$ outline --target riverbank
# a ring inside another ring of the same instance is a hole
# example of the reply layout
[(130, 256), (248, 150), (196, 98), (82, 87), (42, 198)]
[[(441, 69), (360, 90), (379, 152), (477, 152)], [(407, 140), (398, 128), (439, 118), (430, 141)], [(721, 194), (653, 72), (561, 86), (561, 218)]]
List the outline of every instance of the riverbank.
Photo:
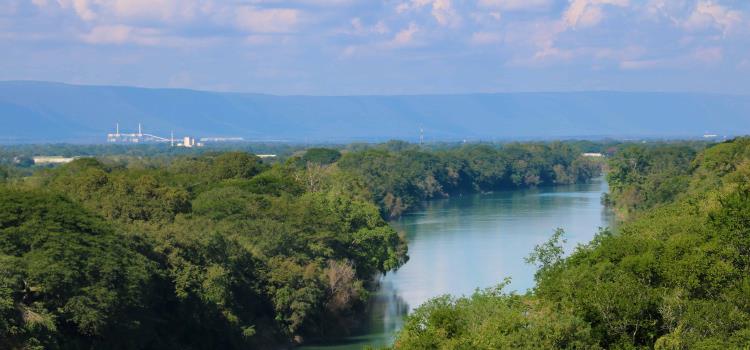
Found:
[(570, 251), (578, 244), (588, 243), (598, 231), (599, 227), (607, 226), (611, 217), (609, 210), (602, 205), (601, 196), (607, 192), (607, 185), (602, 176), (587, 184), (564, 185), (460, 196), (424, 202), (422, 207), (390, 222), (393, 227), (406, 235), (410, 251), (410, 260), (398, 270), (381, 278), (381, 286), (371, 300), (366, 326), (355, 335), (322, 345), (311, 345), (300, 347), (306, 350), (349, 350), (360, 349), (364, 346), (388, 346), (403, 325), (403, 316), (429, 299), (443, 294), (470, 295), (475, 289), (494, 286), (502, 282), (505, 277), (512, 277), (509, 289), (521, 292), (533, 287), (534, 267), (525, 263), (524, 259), (533, 249), (535, 245), (543, 242), (559, 227), (566, 229), (566, 250)]

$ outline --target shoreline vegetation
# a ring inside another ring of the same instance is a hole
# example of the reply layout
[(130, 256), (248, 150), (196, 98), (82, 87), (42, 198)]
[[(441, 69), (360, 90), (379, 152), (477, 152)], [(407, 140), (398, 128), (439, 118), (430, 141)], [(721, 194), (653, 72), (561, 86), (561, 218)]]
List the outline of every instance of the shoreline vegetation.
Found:
[(566, 258), (562, 248), (565, 232), (559, 229), (546, 244), (538, 245), (527, 261), (537, 266), (536, 287), (524, 295), (502, 291), (507, 282), (462, 298), (442, 296), (425, 303), (408, 316), (403, 329), (398, 335), (393, 349), (500, 349), (504, 348), (569, 349), (747, 349), (750, 344), (750, 177), (750, 138), (739, 138), (704, 148), (682, 143), (655, 146), (627, 145), (609, 159), (607, 177), (611, 189), (605, 201), (614, 208), (623, 220), (616, 232), (604, 229), (588, 244), (578, 247)]
[[(250, 153), (227, 151), (172, 155), (166, 152), (148, 158), (144, 149), (123, 149), (126, 154), (112, 154), (110, 148), (98, 146), (66, 146), (62, 153), (77, 152), (103, 156), (79, 159), (58, 167), (25, 167), (21, 155), (6, 156), (6, 163), (21, 163), (2, 174), (5, 184), (0, 192), (1, 255), (4, 268), (0, 277), (1, 345), (8, 348), (209, 348), (265, 347), (303, 342), (307, 338), (342, 336), (355, 325), (374, 286), (372, 277), (398, 268), (408, 259), (406, 242), (384, 219), (397, 216), (421, 200), (461, 192), (588, 180), (597, 173), (598, 165), (579, 156), (581, 152), (566, 144), (476, 145), (427, 150), (402, 142), (392, 142), (378, 146), (344, 149), (313, 148), (292, 153), (269, 166)], [(38, 152), (37, 146), (21, 146), (14, 150)], [(50, 152), (55, 146), (41, 146), (42, 152)]]
[[(711, 147), (693, 159), (701, 146), (687, 144), (673, 153), (690, 161), (691, 167), (675, 169), (666, 167), (672, 160), (654, 161), (654, 151), (671, 145), (642, 146), (646, 166), (631, 168), (630, 145), (580, 142), (450, 145), (422, 147), (400, 141), (373, 146), (352, 145), (339, 148), (287, 149), (277, 162), (265, 163), (250, 153), (226, 150), (179, 154), (103, 154), (97, 158), (82, 158), (62, 166), (47, 168), (15, 166), (0, 167), (0, 258), (4, 267), (0, 275), (0, 343), (2, 348), (262, 348), (291, 346), (310, 338), (343, 337), (355, 324), (375, 286), (371, 277), (397, 269), (408, 260), (407, 243), (386, 221), (414, 208), (422, 200), (468, 193), (588, 181), (602, 172), (602, 160), (580, 156), (585, 152), (597, 151), (613, 153), (607, 177), (614, 188), (608, 199), (615, 207), (627, 207), (636, 216), (686, 193), (703, 193), (697, 188), (725, 188), (723, 172), (710, 184), (694, 180), (696, 171), (712, 176), (703, 155), (726, 144)], [(537, 289), (529, 296), (503, 294), (500, 287), (463, 301), (446, 297), (427, 303), (410, 316), (394, 348), (487, 348), (515, 344), (510, 336), (527, 339), (518, 346), (574, 345), (652, 344), (664, 324), (643, 320), (659, 312), (657, 292), (644, 298), (649, 309), (599, 315), (597, 306), (559, 297), (579, 291), (560, 288), (577, 279), (564, 274), (574, 262), (610, 241), (626, 235), (603, 232), (588, 246), (563, 259), (554, 242), (539, 249), (532, 260), (539, 265)], [(482, 343), (482, 330), (467, 331), (475, 322), (508, 336), (494, 337), (510, 343)], [(642, 276), (627, 276), (628, 280), (606, 282), (642, 288)], [(672, 330), (681, 329), (674, 342), (694, 334), (676, 318)], [(674, 297), (690, 306), (693, 289), (682, 288)], [(670, 180), (681, 174), (675, 183), (649, 177), (657, 173)], [(594, 271), (576, 270), (589, 277), (603, 268)], [(718, 204), (703, 213), (714, 216)], [(608, 289), (601, 294), (580, 297), (605, 298)], [(721, 286), (734, 275), (722, 276)], [(595, 292), (602, 288), (588, 280)], [(530, 335), (517, 329), (535, 329)], [(729, 145), (748, 143), (742, 138)], [(715, 203), (724, 203), (719, 193)], [(458, 304), (468, 307), (459, 312)]]

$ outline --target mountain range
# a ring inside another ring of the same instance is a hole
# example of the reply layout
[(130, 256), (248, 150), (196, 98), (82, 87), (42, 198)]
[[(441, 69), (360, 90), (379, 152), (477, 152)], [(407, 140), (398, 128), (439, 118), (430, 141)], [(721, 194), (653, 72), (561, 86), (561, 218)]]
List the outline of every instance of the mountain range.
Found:
[(241, 137), (250, 141), (267, 141), (274, 140), (320, 142), (376, 141), (390, 139), (418, 140), (422, 128), (426, 140), (504, 140), (525, 139), (658, 137), (663, 138), (699, 137), (706, 133), (731, 136), (750, 133), (750, 96), (701, 93), (639, 92), (544, 92), (426, 95), (352, 96), (288, 96), (242, 93), (212, 92), (181, 89), (159, 89), (113, 86), (88, 86), (36, 81), (0, 81), (0, 142), (71, 142), (90, 143), (105, 142), (107, 133), (114, 132), (117, 122), (121, 132), (137, 130), (138, 123), (142, 123), (145, 132), (166, 137), (172, 132), (177, 136), (210, 137)]

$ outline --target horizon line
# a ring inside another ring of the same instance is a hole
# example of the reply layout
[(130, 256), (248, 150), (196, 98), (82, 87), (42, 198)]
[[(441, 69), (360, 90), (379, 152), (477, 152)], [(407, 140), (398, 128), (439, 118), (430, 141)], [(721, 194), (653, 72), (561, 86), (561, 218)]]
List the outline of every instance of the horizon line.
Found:
[(483, 95), (542, 94), (571, 94), (594, 93), (639, 94), (658, 94), (736, 96), (750, 97), (750, 93), (736, 93), (705, 91), (694, 91), (622, 90), (609, 89), (593, 90), (538, 90), (534, 91), (530, 90), (508, 91), (480, 92), (444, 92), (422, 93), (382, 94), (353, 94), (349, 95), (339, 94), (280, 94), (261, 92), (233, 91), (229, 90), (211, 90), (198, 88), (182, 87), (160, 87), (129, 85), (107, 84), (90, 84), (43, 80), (17, 79), (10, 80), (0, 80), (0, 84), (7, 83), (26, 83), (60, 85), (76, 87), (93, 88), (113, 88), (153, 90), (167, 90), (222, 94), (253, 95), (280, 97), (326, 97), (330, 98), (343, 97), (409, 97), (432, 96), (460, 96)]

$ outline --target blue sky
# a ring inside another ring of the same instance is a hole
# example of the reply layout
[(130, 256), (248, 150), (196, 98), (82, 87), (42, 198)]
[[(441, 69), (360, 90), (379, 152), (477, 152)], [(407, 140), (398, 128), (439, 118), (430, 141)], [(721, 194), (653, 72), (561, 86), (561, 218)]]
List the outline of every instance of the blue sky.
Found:
[(0, 80), (46, 80), (82, 84), (105, 84), (287, 94), (333, 95), (606, 90), (643, 91), (694, 91), (750, 94), (750, 1), (741, 0), (289, 0), (1, 0), (0, 11)]

